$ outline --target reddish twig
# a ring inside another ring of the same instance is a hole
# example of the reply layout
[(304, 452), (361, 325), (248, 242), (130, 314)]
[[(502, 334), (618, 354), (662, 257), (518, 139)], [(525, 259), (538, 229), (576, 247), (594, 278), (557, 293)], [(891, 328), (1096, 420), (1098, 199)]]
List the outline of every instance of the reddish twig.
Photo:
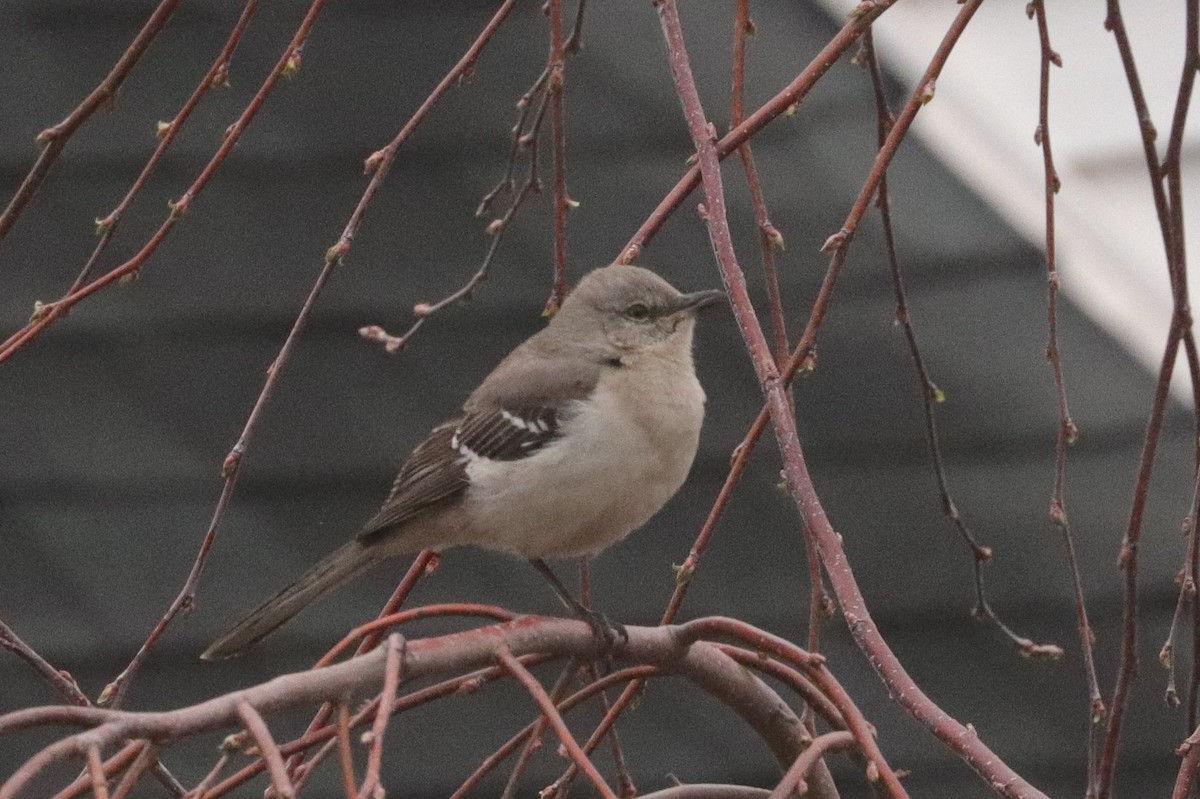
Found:
[(404, 639), (396, 633), (388, 636), (384, 674), (384, 680), (373, 725), (369, 734), (370, 748), (368, 755), (367, 770), (358, 793), (358, 799), (368, 799), (382, 794), (380, 771), (382, 764), (382, 749), (384, 736), (401, 679), (401, 666), (403, 658)]
[(254, 740), (267, 768), (275, 794), (286, 799), (290, 799), (295, 796), (295, 790), (286, 771), (281, 753), (261, 715), (246, 701), (239, 701), (236, 706), (236, 713), (247, 731)]
[[(525, 750), (533, 742), (540, 739), (546, 722), (545, 716), (540, 715), (535, 721), (528, 724), (483, 761), (451, 796), (450, 799), (462, 799), (488, 774), (524, 743), (521, 755), (525, 755)], [(661, 674), (662, 670), (654, 666), (634, 666), (608, 675), (584, 687), (556, 704), (560, 713), (565, 713), (609, 687), (623, 683), (642, 680)], [(509, 785), (515, 781), (510, 777)], [(505, 794), (509, 793), (506, 785)]]
[[(134, 762), (148, 746), (146, 741), (134, 741), (127, 744), (102, 764), (104, 774), (111, 777)], [(53, 796), (53, 799), (74, 799), (92, 789), (90, 776), (86, 770), (71, 783)]]
[(11, 337), (0, 350), (0, 363), (5, 360), (44, 330), (47, 325), (40, 325), (42, 314), (54, 313), (54, 319), (61, 318), (67, 310), (96, 292), (123, 279), (132, 279), (158, 248), (224, 162), (279, 80), (286, 74), (292, 74), (299, 68), (300, 54), (311, 30), (324, 5), (325, 0), (313, 0), (297, 30), (263, 83), (235, 121), (226, 130), (220, 146), (180, 198), (169, 203), (170, 210), (166, 218), (133, 257), (99, 277), (70, 292), (51, 304), (43, 306), (33, 320)]
[[(839, 59), (842, 55), (881, 14), (893, 5), (896, 0), (863, 0), (850, 15), (846, 23), (793, 81), (728, 133), (716, 142), (717, 155), (722, 159), (733, 153), (741, 143), (748, 140), (766, 125), (799, 102)], [(621, 251), (618, 262), (629, 263), (637, 260), (645, 246), (667, 220), (700, 183), (701, 175), (698, 166), (693, 166), (668, 193)]]
[(808, 748), (797, 758), (771, 793), (768, 799), (788, 799), (794, 791), (801, 796), (805, 795), (808, 789), (806, 779), (810, 771), (826, 753), (848, 749), (855, 745), (854, 736), (848, 731), (834, 731), (816, 737)]
[(131, 793), (145, 772), (157, 762), (157, 754), (154, 746), (145, 742), (136, 742), (140, 747), (136, 758), (122, 777), (112, 793), (111, 799), (126, 799)]
[(350, 722), (349, 709), (346, 702), (340, 702), (337, 706), (337, 733), (336, 738), (339, 756), (339, 765), (346, 799), (355, 799), (357, 780), (354, 767), (350, 739)]
[(1063, 367), (1059, 350), (1057, 309), (1059, 278), (1056, 261), (1055, 198), (1061, 184), (1053, 159), (1049, 121), (1050, 65), (1061, 66), (1061, 56), (1051, 48), (1044, 0), (1031, 0), (1027, 8), (1029, 16), (1036, 18), (1040, 46), (1039, 113), (1035, 141), (1041, 148), (1044, 168), (1045, 244), (1046, 253), (1048, 342), (1046, 356), (1052, 367), (1059, 422), (1056, 433), (1054, 478), (1049, 516), (1061, 535), (1071, 580), (1089, 698), (1087, 722), (1087, 793), (1095, 791), (1097, 771), (1097, 741), (1098, 727), (1106, 713), (1097, 678), (1094, 660), (1094, 635), (1089, 622), (1074, 542), (1065, 501), (1065, 468), (1067, 448), (1077, 439), (1078, 431), (1068, 409)]
[(8, 649), (32, 667), (41, 679), (65, 700), (77, 706), (89, 706), (90, 702), (80, 689), (76, 681), (68, 672), (56, 669), (27, 644), (9, 627), (0, 620), (0, 648)]
[[(381, 618), (395, 614), (412, 591), (422, 576), (435, 570), (440, 562), (438, 555), (431, 550), (423, 550), (416, 557), (376, 618)], [(355, 656), (360, 655), (374, 648), (386, 633), (386, 628), (381, 627), (367, 632), (355, 651)], [(306, 733), (311, 733), (325, 724), (333, 707), (333, 703), (326, 703), (318, 711), (306, 729)], [(288, 760), (289, 773), (293, 779), (298, 779), (298, 771), (303, 761), (302, 752)], [(328, 652), (322, 659), (332, 656)]]
[[(445, 93), (477, 60), (483, 48), (506, 18), (516, 0), (506, 0), (460, 59), (447, 73), (390, 142), (367, 161), (372, 165), (373, 174), (336, 243), (326, 253), (323, 266), (283, 345), (268, 370), (268, 377), (248, 417), (240, 437), (223, 462), (222, 471), (225, 482), (208, 529), (184, 586), (126, 669), (106, 688), (103, 696), (118, 703), (131, 677), (135, 674), (154, 643), (178, 613), (192, 606), (196, 588), (220, 523), (232, 493), (249, 439), (284, 366), (309, 317), (317, 299), (336, 266), (340, 264), (350, 250), (355, 235), (375, 195), (389, 171), (397, 151)], [(299, 46), (325, 0), (315, 0), (285, 57), (273, 70), (272, 78), (297, 65)], [(254, 100), (259, 102), (273, 81), (270, 77)], [(227, 136), (228, 143), (237, 136), (232, 133)]]
[[(1114, 35), (1138, 119), (1147, 169), (1164, 246), (1174, 305), (1170, 330), (1156, 381), (1154, 397), (1141, 454), (1127, 528), (1120, 551), (1119, 563), (1124, 573), (1124, 606), (1120, 664), (1109, 708), (1108, 725), (1098, 767), (1096, 796), (1107, 799), (1111, 794), (1124, 715), (1138, 667), (1138, 552), (1145, 506), (1164, 418), (1171, 377), (1181, 342), (1187, 352), (1193, 392), (1200, 392), (1200, 384), (1187, 288), (1186, 266), (1182, 259), (1182, 208), (1172, 208), (1161, 178), (1166, 174), (1168, 185), (1178, 178), (1178, 158), (1167, 169), (1159, 162), (1155, 141), (1157, 135), (1142, 88), (1118, 1), (1108, 0), (1105, 27)], [(1200, 64), (1200, 2), (1188, 0), (1184, 68), (1177, 98), (1168, 153), (1178, 153), (1196, 69)], [(1200, 673), (1200, 666), (1193, 664), (1193, 686)], [(1200, 400), (1196, 400), (1196, 412), (1200, 414)], [(1193, 645), (1200, 652), (1200, 640)]]
[(1182, 624), (1185, 609), (1194, 603), (1197, 591), (1197, 563), (1199, 556), (1197, 542), (1197, 520), (1200, 516), (1200, 470), (1197, 470), (1197, 481), (1193, 490), (1191, 507), (1183, 522), (1183, 532), (1187, 540), (1185, 559), (1177, 578), (1179, 589), (1170, 627), (1167, 637), (1159, 652), (1159, 660), (1168, 673), (1168, 677), (1164, 699), (1168, 707), (1175, 708), (1181, 704), (1176, 687), (1175, 643)]
[[(1036, 642), (1019, 634), (1003, 621), (992, 607), (986, 595), (983, 569), (992, 556), (991, 548), (980, 543), (963, 518), (952, 496), (941, 446), (934, 406), (944, 401), (944, 395), (929, 375), (918, 341), (908, 304), (904, 279), (899, 260), (892, 221), (888, 181), (886, 171), (880, 178), (876, 195), (895, 300), (895, 319), (902, 329), (920, 388), (926, 439), (943, 513), (954, 527), (960, 538), (971, 552), (976, 605), (972, 612), (975, 617), (990, 621), (1028, 657), (1055, 659), (1062, 656), (1062, 649), (1054, 644)], [(889, 108), (884, 88), (883, 75), (869, 29), (863, 37), (863, 49), (857, 56), (870, 73), (876, 106), (878, 147), (883, 147), (895, 118)]]
[[(775, 249), (783, 249), (785, 239), (770, 219), (750, 144), (747, 140), (737, 147), (747, 180), (761, 255), (771, 325), (773, 349), (777, 364), (783, 364), (789, 355), (790, 347), (775, 259)], [(732, 69), (731, 112), (730, 127), (734, 128), (744, 120), (745, 56), (747, 38), (754, 32), (754, 25), (749, 16), (749, 0), (738, 0), (735, 12)], [(820, 623), (831, 604), (824, 582), (819, 557), (806, 537), (806, 561), (809, 566), (810, 598), (809, 611), (808, 648), (812, 651), (819, 651)]]
[[(228, 763), (230, 757), (229, 753), (223, 751), (214, 765), (197, 786), (190, 791), (188, 796), (197, 799), (202, 799), (209, 796), (208, 788), (217, 779)], [(265, 769), (265, 762), (260, 759), (259, 761)]]
[(1187, 799), (1192, 796), (1197, 774), (1200, 769), (1200, 728), (1198, 728), (1177, 748), (1176, 753), (1182, 756), (1182, 760), (1170, 799)]
[[(314, 664), (313, 668), (321, 668), (334, 662), (338, 656), (356, 642), (370, 634), (380, 634), (389, 628), (421, 619), (448, 616), (477, 616), (500, 622), (513, 620), (515, 613), (496, 606), (473, 603), (447, 603), (425, 606), (381, 616), (372, 621), (354, 628)], [(360, 648), (355, 654), (361, 654), (364, 650)]]
[[(609, 736), (621, 799), (633, 799), (638, 793), (623, 752), (618, 731), (614, 724)], [(593, 608), (589, 562), (589, 557), (581, 557), (579, 563), (580, 602), (587, 608)], [(594, 683), (601, 679), (595, 661), (588, 661), (585, 666), (589, 680)], [(611, 709), (611, 703), (607, 691), (601, 691), (599, 695), (603, 712), (608, 713)]]
[[(491, 240), (481, 265), (463, 284), (435, 302), (420, 302), (414, 305), (413, 313), (416, 318), (401, 335), (393, 335), (380, 325), (362, 326), (358, 332), (362, 338), (380, 343), (389, 354), (401, 351), (431, 316), (453, 305), (471, 299), (476, 288), (488, 279), (491, 267), (505, 233), (530, 196), (540, 193), (540, 136), (547, 113), (553, 105), (552, 76), (555, 64), (559, 64), (558, 75), (562, 75), (562, 59), (555, 59), (556, 49), (552, 44), (547, 65), (517, 102), (518, 117), (513, 129), (504, 174), (495, 186), (485, 194), (475, 211), (477, 218), (487, 215), (499, 197), (506, 196), (511, 198), (504, 214), (493, 219), (486, 228)], [(555, 131), (553, 147), (555, 162), (555, 276), (551, 296), (544, 310), (553, 313), (569, 289), (565, 275), (566, 251), (566, 213), (574, 204), (567, 195), (565, 181), (565, 136)], [(586, 0), (578, 2), (572, 31), (562, 44), (560, 56), (579, 51)], [(520, 188), (515, 188), (513, 178), (519, 154), (525, 151), (529, 152), (527, 176)], [(548, 12), (557, 9), (561, 34), (561, 8), (547, 6)], [(555, 130), (564, 130), (560, 119)], [(529, 117), (536, 104), (536, 111)]]
[(554, 167), (554, 267), (551, 293), (544, 310), (545, 315), (554, 315), (570, 289), (566, 276), (567, 250), (567, 214), (575, 204), (568, 195), (566, 173), (565, 86), (565, 47), (562, 6), (564, 0), (548, 0), (548, 5), (551, 43), (547, 69), (549, 74), (547, 88), (550, 104), (552, 146)]
[[(216, 59), (169, 123), (160, 123), (159, 143), (125, 195), (113, 210), (96, 222), (99, 239), (88, 259), (65, 294), (72, 294), (82, 286), (107, 248), (121, 219), (191, 115), (209, 89), (227, 83), (230, 60), (256, 10), (258, 0), (246, 0), (243, 10)], [(24, 343), (67, 312), (67, 306), (52, 304), (47, 306), (35, 305), (35, 319), (0, 345), (0, 351), (6, 359), (10, 350), (15, 351), (17, 342)]]
[(5, 237), (36, 191), (72, 135), (101, 107), (111, 102), (125, 79), (157, 36), (165, 26), (181, 0), (162, 0), (108, 74), (64, 120), (38, 134), (37, 142), (43, 146), (43, 150), (0, 216), (0, 241)]
[(86, 764), (90, 779), (92, 789), (95, 799), (109, 799), (108, 787), (98, 744), (92, 744), (87, 747), (86, 756)]
[(497, 660), (504, 666), (506, 670), (524, 686), (541, 709), (544, 716), (555, 732), (572, 762), (583, 771), (604, 799), (617, 799), (617, 796), (607, 784), (573, 736), (563, 720), (554, 703), (539, 682), (535, 678), (506, 647), (501, 646), (496, 653)]
[[(970, 730), (962, 726), (928, 698), (910, 678), (875, 627), (848, 564), (839, 537), (825, 515), (805, 465), (792, 411), (765, 338), (749, 301), (744, 276), (736, 260), (726, 218), (715, 132), (705, 119), (684, 46), (674, 0), (656, 0), (672, 73), (699, 161), (706, 201), (703, 214), (725, 286), (762, 388), (767, 395), (788, 488), (804, 518), (807, 530), (814, 538), (852, 634), (894, 697), (992, 786), (1008, 796), (1039, 797), (1044, 796), (1015, 773)], [(946, 33), (922, 79), (912, 100), (907, 104), (881, 151), (846, 224), (825, 244), (827, 250), (842, 258), (877, 183), (920, 106), (932, 99), (936, 78), (961, 34), (982, 0), (967, 0)], [(880, 770), (894, 796), (905, 795), (894, 774)]]

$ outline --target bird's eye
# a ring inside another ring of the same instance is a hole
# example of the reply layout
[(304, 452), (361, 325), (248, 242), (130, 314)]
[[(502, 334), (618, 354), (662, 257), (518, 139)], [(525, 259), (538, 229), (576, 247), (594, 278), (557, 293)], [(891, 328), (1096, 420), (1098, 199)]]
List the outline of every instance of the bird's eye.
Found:
[(625, 309), (624, 314), (633, 321), (645, 321), (650, 317), (651, 313), (649, 307), (645, 304), (640, 302), (631, 304)]

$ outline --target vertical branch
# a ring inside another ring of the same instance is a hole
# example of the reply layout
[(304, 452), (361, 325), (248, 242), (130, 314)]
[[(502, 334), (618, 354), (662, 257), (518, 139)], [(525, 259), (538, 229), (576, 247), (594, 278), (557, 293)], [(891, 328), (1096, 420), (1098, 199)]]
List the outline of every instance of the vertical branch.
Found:
[(404, 642), (399, 634), (391, 634), (388, 639), (383, 686), (378, 703), (378, 708), (369, 738), (371, 746), (368, 756), (367, 770), (358, 795), (358, 799), (371, 799), (382, 795), (382, 788), (380, 778), (383, 739), (391, 713), (400, 681)]
[[(944, 396), (930, 376), (922, 355), (908, 306), (906, 290), (893, 228), (887, 175), (884, 171), (879, 180), (875, 204), (879, 210), (895, 301), (895, 319), (902, 329), (921, 391), (925, 434), (943, 513), (955, 528), (961, 539), (971, 552), (976, 603), (972, 615), (991, 622), (1027, 656), (1053, 659), (1061, 656), (1062, 649), (1052, 644), (1037, 643), (1017, 633), (1003, 621), (991, 606), (986, 594), (983, 570), (992, 557), (992, 550), (978, 541), (961, 515), (952, 496), (941, 447), (934, 405), (943, 401)], [(857, 56), (870, 73), (876, 109), (878, 147), (883, 149), (895, 121), (887, 103), (882, 72), (873, 43), (872, 31), (868, 30), (863, 37), (863, 49)]]
[(1054, 480), (1049, 515), (1061, 535), (1071, 578), (1089, 699), (1087, 726), (1087, 796), (1094, 796), (1097, 786), (1097, 736), (1106, 711), (1097, 680), (1094, 659), (1094, 635), (1090, 626), (1065, 499), (1065, 466), (1067, 449), (1077, 438), (1078, 430), (1071, 417), (1068, 407), (1062, 361), (1058, 345), (1057, 310), (1059, 279), (1056, 262), (1055, 197), (1061, 185), (1053, 160), (1049, 122), (1049, 90), (1051, 65), (1062, 67), (1061, 57), (1051, 47), (1044, 0), (1031, 0), (1026, 12), (1036, 19), (1040, 45), (1039, 114), (1034, 140), (1042, 149), (1044, 171), (1045, 243), (1047, 274), (1047, 303), (1048, 341), (1046, 356), (1052, 367), (1059, 420), (1056, 436)]
[(87, 748), (86, 757), (86, 764), (90, 777), (92, 790), (96, 799), (109, 799), (106, 779), (98, 745), (92, 744)]
[(246, 729), (254, 739), (268, 769), (275, 794), (284, 799), (292, 799), (295, 795), (295, 790), (289, 778), (279, 749), (262, 717), (247, 700), (237, 702), (236, 712)]
[(355, 775), (350, 738), (349, 709), (347, 703), (344, 701), (337, 704), (337, 741), (341, 776), (346, 799), (355, 799), (357, 780)]
[[(953, 719), (924, 694), (903, 668), (874, 625), (848, 563), (838, 535), (826, 517), (805, 464), (794, 417), (764, 335), (751, 306), (743, 274), (734, 253), (726, 216), (714, 129), (706, 122), (683, 42), (681, 26), (674, 0), (656, 0), (672, 74), (698, 158), (706, 202), (702, 212), (723, 280), (754, 368), (767, 398), (789, 490), (803, 516), (807, 534), (813, 536), (851, 632), (894, 697), (944, 743), (961, 756), (992, 788), (1009, 797), (1040, 797), (1044, 796), (998, 758), (972, 731)], [(968, 0), (952, 23), (904, 113), (881, 152), (855, 207), (842, 230), (827, 241), (827, 248), (843, 259), (856, 226), (870, 196), (918, 108), (932, 98), (935, 80), (957, 40), (983, 0)]]
[[(750, 143), (746, 141), (739, 145), (738, 152), (746, 175), (760, 248), (765, 282), (767, 291), (773, 346), (776, 362), (781, 365), (786, 361), (790, 348), (775, 260), (775, 250), (783, 248), (784, 238), (770, 220)], [(731, 112), (730, 128), (740, 125), (744, 119), (745, 62), (746, 40), (755, 30), (749, 15), (749, 0), (738, 0), (735, 12), (732, 69)], [(820, 624), (822, 616), (829, 609), (831, 602), (826, 591), (818, 555), (813, 548), (810, 540), (806, 538), (806, 561), (809, 567), (810, 592), (807, 647), (814, 652), (820, 649)]]
[[(1175, 163), (1160, 164), (1155, 144), (1157, 133), (1150, 116), (1118, 0), (1107, 0), (1106, 29), (1113, 33), (1137, 116), (1152, 193), (1163, 241), (1174, 304), (1170, 330), (1157, 377), (1153, 401), (1142, 450), (1126, 532), (1120, 549), (1119, 564), (1124, 573), (1124, 599), (1121, 659), (1109, 709), (1108, 724), (1098, 770), (1097, 797), (1107, 799), (1111, 796), (1123, 719), (1138, 666), (1138, 550), (1145, 507), (1168, 398), (1169, 385), (1181, 343), (1187, 354), (1195, 404), (1194, 413), (1200, 413), (1200, 375), (1187, 292), (1187, 277), (1182, 255), (1183, 218), (1181, 207), (1173, 209), (1162, 179), (1178, 180), (1178, 153), (1200, 56), (1198, 0), (1187, 0), (1186, 51), (1167, 154)], [(1193, 665), (1193, 686), (1200, 677), (1200, 667)], [(1194, 651), (1200, 654), (1200, 638), (1194, 641)], [(1193, 625), (1200, 627), (1200, 614)], [(1181, 204), (1181, 195), (1174, 198)]]
[(554, 168), (554, 278), (550, 297), (546, 305), (545, 314), (550, 315), (556, 312), (569, 290), (566, 274), (567, 246), (567, 214), (573, 204), (568, 195), (566, 181), (566, 141), (564, 104), (565, 94), (565, 72), (564, 61), (565, 49), (562, 8), (563, 0), (548, 0), (551, 36), (550, 56), (548, 66), (548, 88), (550, 104)]

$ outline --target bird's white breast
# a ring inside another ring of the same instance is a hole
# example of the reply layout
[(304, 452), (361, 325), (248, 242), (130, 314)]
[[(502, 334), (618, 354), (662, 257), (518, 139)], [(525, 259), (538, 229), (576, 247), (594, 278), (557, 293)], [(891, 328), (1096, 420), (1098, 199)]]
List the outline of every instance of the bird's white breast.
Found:
[(681, 352), (647, 353), (627, 365), (605, 371), (591, 396), (578, 402), (564, 421), (561, 436), (532, 456), (516, 461), (477, 460), (467, 465), (470, 484), (464, 505), (476, 533), (487, 538), (468, 542), (529, 557), (563, 557), (592, 554), (620, 540), (654, 515), (683, 484), (696, 454), (706, 398), (694, 374), (689, 350)]

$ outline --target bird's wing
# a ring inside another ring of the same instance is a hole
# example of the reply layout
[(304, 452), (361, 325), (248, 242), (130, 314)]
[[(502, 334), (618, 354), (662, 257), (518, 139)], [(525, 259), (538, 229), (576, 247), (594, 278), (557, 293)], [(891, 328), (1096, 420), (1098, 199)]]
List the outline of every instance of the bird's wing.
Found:
[(359, 534), (359, 539), (369, 539), (404, 522), (428, 508), (458, 496), (468, 487), (467, 467), (474, 460), (514, 461), (531, 455), (558, 437), (563, 422), (570, 416), (572, 402), (587, 396), (595, 386), (598, 371), (585, 365), (570, 366), (554, 359), (535, 359), (535, 364), (525, 363), (520, 375), (514, 374), (507, 358), (468, 400), (463, 414), (433, 429), (428, 437), (416, 448), (400, 470), (388, 498)]

